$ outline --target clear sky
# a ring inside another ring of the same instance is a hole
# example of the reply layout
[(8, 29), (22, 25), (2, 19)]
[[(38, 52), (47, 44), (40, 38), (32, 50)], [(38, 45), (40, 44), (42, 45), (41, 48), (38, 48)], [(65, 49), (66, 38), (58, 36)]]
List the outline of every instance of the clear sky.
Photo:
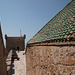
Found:
[[(21, 28), (22, 35), (26, 34), (26, 42), (30, 40), (45, 24), (50, 20), (62, 9), (72, 0), (0, 0), (0, 18), (1, 26), (3, 34), (3, 39), (6, 33), (8, 37), (9, 36), (20, 36), (20, 30)], [(5, 38), (4, 41), (5, 43)]]

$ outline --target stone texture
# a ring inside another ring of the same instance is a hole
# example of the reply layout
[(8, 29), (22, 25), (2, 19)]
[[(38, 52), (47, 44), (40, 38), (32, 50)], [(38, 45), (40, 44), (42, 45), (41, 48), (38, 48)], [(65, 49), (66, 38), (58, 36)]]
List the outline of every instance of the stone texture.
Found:
[(26, 60), (26, 75), (75, 75), (75, 46), (69, 45), (71, 46), (66, 45), (68, 46), (64, 46), (60, 45), (62, 46), (35, 46), (27, 47)]

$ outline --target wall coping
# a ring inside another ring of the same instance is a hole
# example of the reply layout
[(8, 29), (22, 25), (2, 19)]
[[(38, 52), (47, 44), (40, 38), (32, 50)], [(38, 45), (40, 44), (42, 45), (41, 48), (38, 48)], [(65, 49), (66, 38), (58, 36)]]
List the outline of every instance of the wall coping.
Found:
[(66, 46), (71, 45), (75, 45), (75, 41), (69, 41), (71, 42), (68, 41), (66, 42), (61, 42), (49, 43), (43, 43), (31, 44), (27, 44), (27, 47), (34, 46)]

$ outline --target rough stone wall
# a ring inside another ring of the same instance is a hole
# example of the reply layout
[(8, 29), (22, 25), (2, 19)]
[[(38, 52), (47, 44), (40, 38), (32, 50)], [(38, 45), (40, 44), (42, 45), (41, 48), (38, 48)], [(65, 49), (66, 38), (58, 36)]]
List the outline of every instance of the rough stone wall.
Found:
[(6, 63), (4, 51), (5, 51), (4, 48), (5, 50), (4, 45), (2, 36), (1, 27), (0, 29), (0, 75), (6, 75), (6, 71), (7, 71), (6, 67)]
[(8, 53), (11, 49), (15, 48), (16, 51), (18, 46), (19, 48), (19, 50), (24, 50), (25, 46), (25, 38), (23, 37), (6, 37), (6, 45), (7, 55)]
[(26, 58), (26, 75), (75, 75), (75, 46), (35, 46), (31, 47), (27, 47)]

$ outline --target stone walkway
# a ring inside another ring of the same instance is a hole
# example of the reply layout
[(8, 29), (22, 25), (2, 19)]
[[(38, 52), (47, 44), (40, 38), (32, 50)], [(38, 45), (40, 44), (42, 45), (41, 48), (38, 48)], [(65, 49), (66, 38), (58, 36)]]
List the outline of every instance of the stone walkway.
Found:
[(12, 75), (26, 75), (26, 65), (25, 60), (26, 62), (25, 57), (25, 53), (24, 55), (25, 51), (21, 51), (16, 53), (19, 55), (17, 56), (21, 59), (19, 60), (14, 60), (14, 62), (12, 64)]

